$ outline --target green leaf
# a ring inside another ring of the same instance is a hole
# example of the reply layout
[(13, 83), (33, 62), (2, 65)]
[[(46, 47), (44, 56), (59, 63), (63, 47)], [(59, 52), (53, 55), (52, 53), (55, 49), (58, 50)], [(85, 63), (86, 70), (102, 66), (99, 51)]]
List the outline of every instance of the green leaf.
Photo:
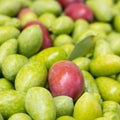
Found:
[(75, 46), (75, 47), (72, 52), (70, 56), (69, 55), (69, 60), (72, 60), (78, 57), (88, 55), (86, 54), (90, 52), (89, 51), (93, 48), (94, 41), (93, 43), (93, 37), (92, 36), (88, 36), (88, 37), (78, 42)]
[(4, 120), (1, 113), (0, 114), (0, 120)]

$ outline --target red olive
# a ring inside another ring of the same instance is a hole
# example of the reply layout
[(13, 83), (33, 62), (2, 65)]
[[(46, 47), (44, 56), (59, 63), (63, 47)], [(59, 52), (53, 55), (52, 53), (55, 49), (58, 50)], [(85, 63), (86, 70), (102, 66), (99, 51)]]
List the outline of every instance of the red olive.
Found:
[(64, 11), (67, 16), (71, 17), (74, 21), (78, 19), (84, 19), (88, 21), (88, 22), (92, 22), (94, 17), (93, 12), (87, 5), (80, 3), (74, 3), (66, 7), (66, 9)]
[(73, 63), (73, 62), (67, 60), (57, 61), (50, 69), (49, 72), (48, 81), (50, 90), (53, 96), (65, 95), (70, 97), (74, 99), (75, 100), (82, 94), (84, 87), (84, 81), (82, 73), (78, 67), (78, 66)]
[(84, 3), (84, 0), (56, 0), (59, 2), (63, 9), (64, 9), (69, 5), (75, 3)]

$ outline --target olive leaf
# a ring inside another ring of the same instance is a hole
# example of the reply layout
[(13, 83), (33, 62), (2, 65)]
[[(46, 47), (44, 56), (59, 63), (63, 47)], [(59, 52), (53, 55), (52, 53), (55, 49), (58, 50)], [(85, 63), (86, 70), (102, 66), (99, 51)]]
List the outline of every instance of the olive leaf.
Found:
[(85, 38), (84, 39), (79, 41), (75, 46), (75, 47), (70, 55), (68, 59), (71, 60), (72, 60), (78, 57), (87, 55), (88, 52), (92, 49), (94, 44), (93, 40), (93, 36), (89, 36)]

